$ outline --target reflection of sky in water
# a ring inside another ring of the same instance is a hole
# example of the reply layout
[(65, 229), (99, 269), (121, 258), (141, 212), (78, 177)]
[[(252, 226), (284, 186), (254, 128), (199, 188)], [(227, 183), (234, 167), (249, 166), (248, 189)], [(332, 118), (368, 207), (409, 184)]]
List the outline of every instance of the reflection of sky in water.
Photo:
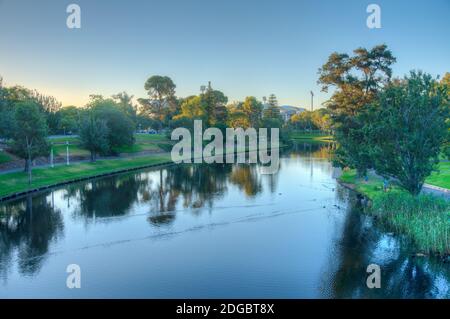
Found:
[(375, 248), (372, 254), (373, 255), (373, 259), (377, 261), (380, 266), (384, 265), (394, 260), (398, 259), (400, 252), (400, 244), (398, 240), (389, 234), (383, 234), (376, 244)]
[[(448, 269), (437, 262), (410, 258), (411, 252), (390, 234), (376, 230), (370, 218), (366, 218), (345, 190), (338, 186), (332, 176), (332, 169), (326, 158), (327, 150), (303, 145), (294, 152), (284, 154), (277, 175), (261, 175), (258, 167), (253, 165), (174, 166), (161, 170), (149, 170), (75, 184), (46, 193), (0, 205), (0, 211), (13, 211), (0, 219), (0, 296), (5, 297), (286, 297), (443, 297), (448, 295)], [(384, 290), (369, 291), (365, 285), (365, 267), (372, 262), (382, 265)], [(78, 291), (65, 289), (65, 267), (70, 263), (78, 263), (82, 268), (84, 288)]]

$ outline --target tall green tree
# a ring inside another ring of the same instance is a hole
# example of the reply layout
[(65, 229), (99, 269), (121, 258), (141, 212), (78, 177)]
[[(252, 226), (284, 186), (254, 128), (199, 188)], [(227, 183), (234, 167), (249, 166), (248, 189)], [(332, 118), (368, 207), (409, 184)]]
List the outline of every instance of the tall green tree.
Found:
[(116, 102), (112, 99), (106, 99), (101, 96), (92, 96), (87, 108), (94, 113), (95, 117), (105, 121), (108, 128), (108, 144), (110, 153), (115, 153), (117, 149), (123, 146), (129, 146), (133, 145), (135, 141), (134, 136), (135, 127), (132, 121)]
[(167, 124), (167, 115), (170, 113), (171, 109), (176, 108), (176, 104), (175, 91), (176, 86), (170, 77), (156, 75), (149, 78), (145, 83), (144, 87), (148, 94), (148, 99), (139, 99), (138, 101), (142, 106), (143, 110), (153, 117), (161, 122), (161, 128), (163, 124)]
[[(281, 129), (283, 125), (283, 120), (280, 113), (280, 110), (276, 96), (274, 94), (270, 94), (268, 99), (267, 101), (267, 105), (263, 112), (262, 125), (262, 127), (267, 128), (276, 128)], [(269, 137), (271, 131), (269, 129)]]
[(40, 156), (48, 156), (50, 148), (47, 138), (47, 126), (44, 115), (36, 102), (30, 100), (28, 101), (19, 102), (15, 104), (14, 123), (14, 129), (11, 135), (12, 139), (11, 148), (14, 154), (25, 160), (25, 170), (28, 174), (30, 184), (32, 179), (32, 161)]
[(264, 117), (265, 119), (282, 120), (280, 112), (280, 110), (276, 96), (273, 94), (269, 95), (269, 96), (266, 109), (264, 111)]
[(13, 130), (12, 124), (14, 123), (14, 114), (13, 109), (9, 102), (8, 97), (8, 89), (3, 86), (3, 79), (0, 75), (0, 138), (10, 137), (10, 134)]
[(81, 113), (81, 109), (75, 106), (64, 106), (57, 112), (58, 116), (58, 131), (65, 134), (69, 132), (74, 133), (78, 131), (80, 124)]
[(128, 93), (124, 91), (112, 96), (112, 97), (115, 101), (119, 107), (133, 122), (133, 123), (137, 124), (137, 107), (133, 102), (133, 95), (129, 95)]
[(203, 104), (205, 109), (205, 115), (206, 125), (209, 126), (224, 127), (227, 120), (227, 110), (226, 106), (228, 99), (222, 91), (212, 89), (210, 82), (205, 92), (200, 95)]
[(248, 96), (244, 101), (242, 105), (242, 110), (248, 119), (249, 123), (249, 126), (255, 128), (259, 128), (261, 122), (262, 116), (263, 107), (262, 103), (252, 96)]
[(95, 115), (92, 111), (89, 111), (81, 121), (80, 130), (79, 134), (82, 147), (86, 149), (90, 152), (90, 158), (93, 163), (96, 159), (97, 154), (102, 154), (106, 153), (110, 149), (108, 139), (109, 130), (106, 121), (98, 118)]
[(349, 166), (358, 170), (359, 174), (364, 174), (372, 165), (365, 142), (365, 136), (361, 132), (362, 124), (356, 117), (362, 108), (373, 101), (380, 89), (390, 81), (392, 74), (391, 66), (396, 60), (386, 45), (378, 45), (370, 50), (359, 48), (353, 51), (353, 56), (343, 53), (332, 53), (327, 61), (319, 70), (319, 78), (318, 82), (322, 87), (322, 91), (328, 92), (329, 88), (335, 89), (331, 99), (325, 104), (332, 114), (332, 126), (338, 146), (333, 161), (340, 166)]
[(447, 92), (440, 87), (430, 75), (419, 72), (411, 72), (409, 76), (394, 82), (378, 95), (377, 99), (358, 116), (365, 124), (362, 130), (370, 147), (370, 154), (373, 159), (374, 166), (377, 173), (383, 176), (395, 178), (401, 185), (413, 195), (417, 195), (422, 188), (425, 178), (430, 175), (434, 167), (439, 161), (439, 155), (441, 147), (447, 136), (448, 126), (445, 122), (449, 115), (450, 104), (446, 98)]
[[(450, 72), (446, 72), (446, 73), (440, 82), (440, 85), (442, 89), (446, 92), (447, 92), (446, 97), (447, 101), (450, 101)], [(448, 127), (448, 132), (447, 137), (443, 145), (443, 152), (447, 157), (450, 161), (450, 118), (446, 118), (446, 122), (449, 128)]]

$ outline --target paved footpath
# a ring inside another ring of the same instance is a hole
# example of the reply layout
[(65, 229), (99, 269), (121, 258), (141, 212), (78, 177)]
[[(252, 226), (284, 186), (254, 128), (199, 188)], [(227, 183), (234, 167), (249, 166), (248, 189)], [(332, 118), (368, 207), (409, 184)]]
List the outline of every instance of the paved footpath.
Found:
[(423, 185), (422, 192), (425, 193), (431, 194), (443, 197), (447, 199), (450, 199), (450, 190), (445, 188), (440, 187), (424, 183), (426, 184)]

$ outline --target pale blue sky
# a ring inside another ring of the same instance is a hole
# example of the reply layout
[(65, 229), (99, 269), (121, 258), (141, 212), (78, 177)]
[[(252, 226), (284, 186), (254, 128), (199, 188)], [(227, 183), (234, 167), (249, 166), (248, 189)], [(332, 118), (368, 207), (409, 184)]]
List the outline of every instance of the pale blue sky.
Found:
[[(421, 69), (435, 76), (450, 71), (450, 0), (405, 1), (401, 0), (377, 1), (346, 0), (342, 1), (325, 1), (205, 0), (123, 1), (115, 0), (43, 0), (39, 1), (0, 0), (0, 72), (7, 85), (20, 84), (57, 97), (65, 105), (74, 104), (82, 107), (91, 93), (110, 95), (124, 90), (138, 97), (145, 97), (144, 82), (151, 74), (169, 75), (177, 85), (177, 96), (185, 96), (198, 93), (200, 85), (212, 81), (213, 87), (221, 90), (232, 100), (240, 100), (249, 95), (261, 98), (275, 92), (281, 104), (309, 106), (309, 91), (313, 89), (318, 99), (316, 106), (328, 97), (320, 92), (317, 83), (317, 70), (333, 51), (348, 52), (359, 46), (370, 47), (385, 42), (398, 59), (393, 73), (400, 77), (412, 69)], [(81, 6), (82, 29), (75, 30), (66, 28), (66, 8), (71, 2)], [(381, 6), (382, 29), (368, 29), (366, 25), (366, 6), (374, 2)]]

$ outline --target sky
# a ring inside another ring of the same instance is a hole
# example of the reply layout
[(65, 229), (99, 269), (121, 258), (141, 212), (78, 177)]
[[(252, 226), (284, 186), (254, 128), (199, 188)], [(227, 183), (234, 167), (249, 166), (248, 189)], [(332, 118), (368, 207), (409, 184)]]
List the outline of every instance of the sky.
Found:
[[(393, 66), (394, 76), (403, 76), (413, 69), (422, 70), (436, 76), (450, 70), (450, 0), (405, 1), (401, 0), (372, 1), (352, 0), (339, 1), (273, 0), (158, 0), (69, 0), (0, 0), (0, 74), (7, 86), (18, 84), (54, 96), (65, 105), (83, 106), (92, 94), (110, 95), (125, 91), (137, 97), (145, 97), (144, 83), (151, 75), (168, 75), (177, 85), (176, 95), (181, 97), (199, 93), (200, 87), (211, 81), (213, 88), (223, 91), (231, 101), (242, 100), (247, 96), (255, 96), (259, 99), (272, 93), (276, 95), (280, 103), (309, 108), (311, 89), (315, 94), (315, 107), (319, 107), (331, 94), (322, 93), (317, 83), (318, 70), (332, 52), (350, 53), (357, 47), (369, 48), (382, 43), (388, 44), (398, 62)], [(66, 8), (73, 2), (81, 7), (81, 29), (68, 29)], [(381, 7), (381, 29), (367, 28), (367, 6), (373, 2)]]

